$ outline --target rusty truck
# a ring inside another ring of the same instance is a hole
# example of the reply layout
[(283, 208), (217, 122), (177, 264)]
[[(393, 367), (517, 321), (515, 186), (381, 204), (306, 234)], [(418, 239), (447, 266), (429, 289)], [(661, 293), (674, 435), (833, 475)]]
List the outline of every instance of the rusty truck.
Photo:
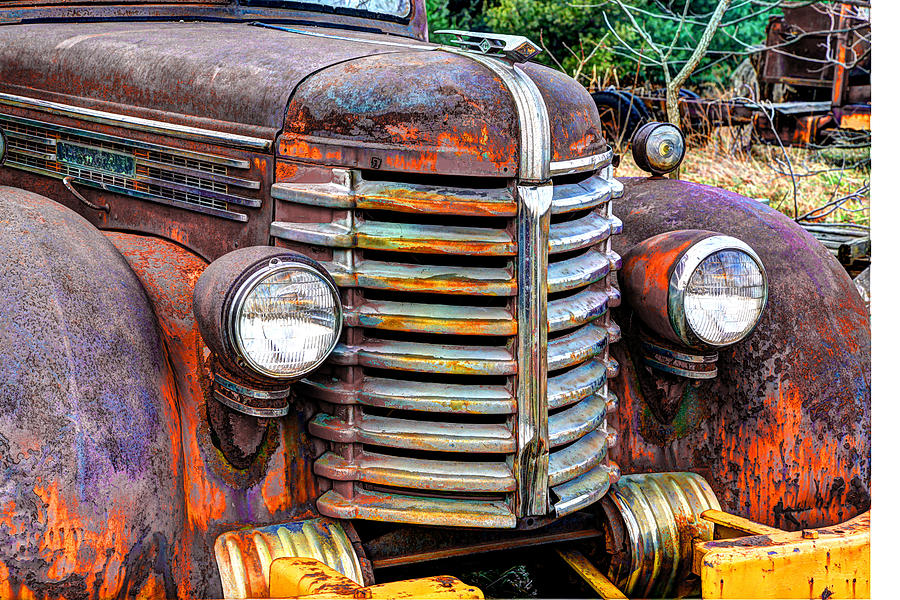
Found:
[(522, 36), (452, 31), (429, 40), (424, 0), (0, 0), (0, 506), (0, 597), (59, 598), (285, 597), (318, 593), (331, 597), (480, 596), (478, 589), (448, 575), (389, 584), (392, 567), (468, 554), (542, 545), (555, 549), (597, 588), (642, 597), (675, 596), (700, 583), (704, 597), (728, 597), (802, 581), (802, 595), (866, 596), (870, 484), (870, 336), (867, 310), (842, 266), (801, 227), (768, 207), (725, 190), (664, 177), (684, 158), (684, 137), (672, 125), (651, 122), (636, 134), (633, 152), (648, 177), (620, 181), (591, 94), (566, 75), (532, 61), (541, 48)]

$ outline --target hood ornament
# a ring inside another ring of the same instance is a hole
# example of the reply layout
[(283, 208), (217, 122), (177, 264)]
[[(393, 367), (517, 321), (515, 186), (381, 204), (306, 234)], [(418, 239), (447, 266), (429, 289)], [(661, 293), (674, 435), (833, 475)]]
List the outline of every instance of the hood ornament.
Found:
[(455, 36), (451, 43), (485, 55), (502, 57), (514, 63), (523, 63), (529, 61), (538, 54), (542, 52), (541, 48), (524, 36), (453, 30), (441, 30), (433, 33), (451, 35)]

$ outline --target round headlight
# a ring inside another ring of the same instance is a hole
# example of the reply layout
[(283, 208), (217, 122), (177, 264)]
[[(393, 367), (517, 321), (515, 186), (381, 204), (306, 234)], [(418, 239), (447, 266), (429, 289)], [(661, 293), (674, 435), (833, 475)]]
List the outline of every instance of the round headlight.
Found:
[(674, 269), (669, 285), (669, 313), (675, 333), (686, 343), (693, 345), (699, 343), (716, 347), (729, 345), (744, 339), (753, 329), (759, 320), (767, 300), (767, 279), (763, 265), (757, 254), (744, 242), (728, 236), (713, 236), (700, 241), (685, 252)]
[(249, 367), (260, 374), (276, 378), (293, 378), (307, 373), (320, 365), (336, 346), (341, 326), (341, 308), (338, 293), (333, 283), (310, 265), (273, 258), (266, 268), (262, 269), (244, 283), (235, 296), (229, 321), (232, 340), (239, 355), (243, 357)]
[(669, 123), (651, 122), (644, 125), (634, 134), (632, 148), (632, 152), (635, 162), (638, 167), (655, 175), (661, 175), (675, 170), (681, 163), (685, 155), (685, 137), (679, 128)]
[(339, 293), (332, 277), (319, 263), (295, 252), (282, 248), (258, 246), (242, 249), (226, 254), (209, 265), (197, 281), (194, 291), (194, 312), (205, 342), (229, 371), (263, 381), (274, 379), (281, 382), (299, 379), (320, 365), (335, 348), (342, 327), (342, 311)]

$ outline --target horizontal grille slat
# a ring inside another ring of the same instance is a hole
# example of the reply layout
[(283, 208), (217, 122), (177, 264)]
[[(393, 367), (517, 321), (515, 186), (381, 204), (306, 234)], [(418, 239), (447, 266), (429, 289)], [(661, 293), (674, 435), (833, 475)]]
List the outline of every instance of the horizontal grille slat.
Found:
[(553, 487), (578, 476), (588, 471), (598, 464), (606, 457), (607, 449), (607, 437), (605, 432), (599, 429), (595, 430), (568, 446), (550, 454), (549, 470), (550, 486)]
[(555, 254), (584, 248), (598, 244), (609, 237), (612, 227), (612, 222), (594, 210), (580, 219), (550, 225), (550, 232), (549, 253)]
[(551, 488), (558, 501), (554, 506), (557, 517), (561, 517), (588, 506), (605, 495), (611, 485), (610, 468), (603, 464), (599, 464), (591, 470), (571, 480)]
[(600, 289), (586, 288), (585, 289), (569, 297), (552, 300), (548, 302), (548, 315), (549, 331), (554, 332), (582, 325), (604, 314), (609, 304), (609, 295)]
[(448, 498), (432, 498), (358, 489), (354, 493), (352, 501), (332, 490), (325, 493), (317, 501), (317, 506), (322, 513), (337, 518), (349, 519), (360, 518), (421, 525), (443, 525), (450, 524), (454, 526), (484, 528), (513, 528), (516, 524), (516, 518), (506, 502), (497, 500), (493, 501), (468, 500)]
[(602, 389), (607, 380), (607, 366), (604, 361), (595, 359), (587, 362), (567, 372), (548, 378), (548, 407), (552, 410), (572, 404)]
[(551, 340), (548, 344), (547, 352), (548, 368), (552, 371), (581, 363), (602, 353), (608, 342), (607, 332), (604, 328), (591, 324), (578, 329), (567, 335)]
[(516, 361), (512, 353), (505, 347), (484, 347), (428, 344), (424, 343), (377, 340), (370, 340), (360, 347), (351, 347), (339, 343), (330, 357), (332, 362), (343, 365), (357, 365), (383, 369), (394, 369), (433, 373), (477, 375), (510, 375), (516, 373)]
[(351, 425), (334, 416), (319, 413), (309, 424), (309, 429), (312, 434), (324, 439), (335, 442), (367, 444), (384, 447), (442, 452), (495, 453), (509, 453), (515, 450), (515, 440), (508, 425), (434, 422), (363, 415), (358, 423)]
[(342, 265), (329, 262), (323, 263), (339, 286), (356, 287), (400, 291), (474, 295), (511, 296), (516, 293), (516, 284), (512, 269), (444, 266), (419, 265), (362, 260), (351, 271)]
[(332, 452), (327, 452), (315, 462), (315, 470), (318, 475), (340, 481), (360, 481), (377, 485), (422, 489), (435, 491), (500, 493), (514, 491), (515, 479), (509, 466), (505, 463), (445, 461), (405, 458), (366, 452), (362, 452), (351, 461), (343, 458)]
[(509, 233), (503, 230), (469, 227), (453, 227), (369, 221), (359, 224), (355, 229), (332, 223), (296, 223), (274, 222), (270, 228), (273, 236), (298, 242), (334, 247), (347, 248), (355, 247), (367, 249), (437, 254), (515, 256), (515, 245)]
[(517, 332), (517, 323), (511, 311), (504, 308), (411, 303), (371, 300), (367, 300), (364, 304), (346, 311), (343, 318), (347, 325), (361, 327), (436, 334), (512, 336)]
[(578, 211), (598, 206), (610, 200), (613, 194), (614, 188), (608, 180), (597, 177), (592, 177), (581, 182), (558, 185), (554, 185), (551, 213), (555, 215)]
[(347, 176), (344, 185), (333, 183), (312, 184), (276, 183), (272, 188), (272, 196), (289, 202), (334, 208), (352, 208), (376, 210), (386, 210), (405, 213), (440, 214), (459, 216), (488, 217), (514, 217), (517, 213), (517, 201), (508, 186), (490, 189), (477, 189), (447, 186), (434, 186), (411, 183), (365, 181), (356, 173), (352, 188), (350, 172), (336, 169)]
[(609, 259), (599, 251), (592, 249), (576, 257), (553, 263), (549, 266), (548, 286), (549, 292), (553, 293), (570, 290), (586, 286), (598, 281), (608, 274), (611, 264)]
[(577, 404), (550, 416), (548, 421), (549, 427), (549, 438), (551, 447), (556, 447), (565, 444), (582, 437), (602, 424), (606, 416), (606, 401), (601, 395), (591, 395)]
[(311, 397), (339, 404), (355, 404), (400, 410), (481, 415), (510, 414), (515, 412), (516, 402), (509, 390), (501, 385), (472, 385), (410, 381), (371, 377), (365, 377), (360, 385), (332, 379), (324, 380), (305, 380), (302, 384), (304, 391)]
[[(297, 242), (337, 248), (359, 248), (432, 254), (480, 255), (493, 256), (515, 256), (516, 245), (508, 231), (473, 227), (456, 227), (370, 221), (361, 223), (354, 229), (339, 223), (293, 223), (276, 221), (271, 224), (271, 234), (276, 237)], [(602, 216), (594, 211), (580, 219), (552, 225), (550, 231), (550, 252), (555, 254), (594, 246), (608, 238), (616, 222)]]

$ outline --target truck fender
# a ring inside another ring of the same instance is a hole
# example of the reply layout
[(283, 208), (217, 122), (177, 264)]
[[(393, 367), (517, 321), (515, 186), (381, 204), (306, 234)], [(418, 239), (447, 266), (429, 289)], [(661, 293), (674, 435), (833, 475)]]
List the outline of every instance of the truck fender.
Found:
[(626, 192), (613, 210), (624, 222), (623, 234), (614, 238), (614, 248), (620, 255), (650, 236), (681, 229), (710, 230), (742, 239), (758, 253), (769, 275), (769, 300), (758, 326), (748, 338), (719, 352), (717, 378), (701, 382), (659, 373), (642, 364), (636, 319), (625, 300), (616, 312), (626, 343), (616, 344), (612, 353), (621, 365), (620, 376), (610, 382), (620, 401), (618, 415), (619, 445), (610, 452), (625, 472), (694, 471), (704, 476), (714, 489), (724, 510), (782, 529), (817, 527), (844, 522), (870, 508), (870, 399), (871, 395), (869, 318), (865, 305), (846, 272), (826, 248), (788, 217), (754, 200), (711, 186), (661, 178), (624, 180)]
[[(297, 402), (287, 417), (266, 420), (263, 440), (248, 465), (236, 466), (228, 461), (217, 443), (211, 425), (210, 410), (222, 409), (212, 397), (212, 358), (202, 339), (193, 310), (193, 294), (196, 281), (208, 265), (204, 259), (175, 243), (156, 237), (124, 232), (106, 232), (106, 236), (126, 259), (143, 286), (157, 317), (164, 348), (174, 375), (178, 400), (176, 420), (179, 425), (174, 445), (178, 448), (185, 511), (178, 536), (179, 560), (171, 567), (179, 597), (219, 597), (223, 594), (214, 552), (215, 539), (222, 533), (240, 526), (270, 524), (317, 516), (313, 504), (316, 497), (315, 477), (312, 468), (316, 452), (304, 426), (315, 408), (308, 403)], [(232, 428), (241, 426), (228, 418), (227, 412), (221, 417), (228, 422), (217, 435), (241, 435)]]
[(158, 334), (154, 312), (136, 275), (108, 240), (78, 214), (45, 197), (16, 188), (0, 187), (0, 349), (0, 506), (0, 597), (112, 597), (131, 594), (174, 597), (176, 590), (169, 567), (173, 541), (183, 521), (182, 478), (177, 447), (176, 389)]

